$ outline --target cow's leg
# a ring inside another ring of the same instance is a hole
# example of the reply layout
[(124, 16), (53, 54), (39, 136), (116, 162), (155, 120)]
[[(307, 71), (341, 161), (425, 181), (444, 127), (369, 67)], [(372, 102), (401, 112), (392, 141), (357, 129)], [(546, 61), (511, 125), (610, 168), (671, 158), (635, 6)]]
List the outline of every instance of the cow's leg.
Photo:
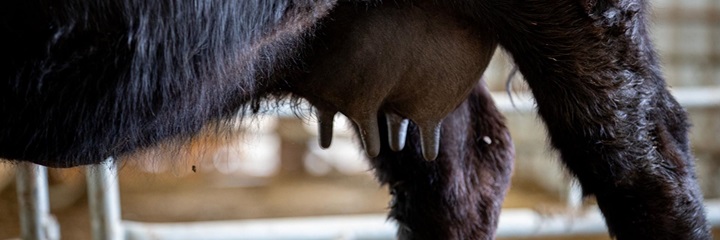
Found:
[[(386, 138), (382, 138), (382, 149), (378, 157), (371, 160), (379, 181), (388, 185), (393, 196), (390, 215), (400, 224), (398, 235), (400, 239), (493, 239), (502, 202), (509, 184), (513, 157), (512, 144), (502, 116), (497, 110), (484, 87), (477, 85), (468, 99), (446, 118), (442, 125), (439, 157), (433, 161), (426, 161), (421, 152), (417, 127), (413, 124), (409, 127), (406, 146), (401, 152), (391, 151)], [(385, 136), (387, 132), (386, 124), (381, 124), (381, 135)], [(386, 118), (381, 115), (379, 123), (384, 123)]]
[(620, 239), (711, 239), (702, 205), (702, 197), (695, 177), (693, 159), (688, 147), (686, 115), (684, 111), (668, 92), (646, 29), (646, 1), (640, 0), (611, 1), (607, 0), (588, 1), (568, 0), (486, 1), (479, 3), (491, 17), (476, 18), (480, 21), (490, 21), (497, 31), (501, 46), (511, 53), (519, 69), (526, 78), (537, 101), (538, 110), (548, 129), (552, 145), (558, 149), (566, 166), (579, 180), (585, 194), (595, 196), (604, 215), (611, 234)]

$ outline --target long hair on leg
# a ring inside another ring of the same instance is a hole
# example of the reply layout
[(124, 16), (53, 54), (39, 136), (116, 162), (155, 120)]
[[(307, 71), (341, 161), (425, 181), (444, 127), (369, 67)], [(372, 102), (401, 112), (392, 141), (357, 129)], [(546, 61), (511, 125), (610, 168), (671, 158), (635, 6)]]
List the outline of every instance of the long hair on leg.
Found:
[[(417, 128), (412, 123), (409, 127), (406, 146), (401, 152), (394, 152), (388, 148), (387, 141), (384, 137), (380, 156), (370, 159), (378, 180), (383, 184), (388, 184), (392, 196), (390, 217), (399, 223), (398, 239), (493, 239), (500, 213), (500, 208), (509, 185), (514, 155), (513, 146), (502, 115), (497, 110), (485, 87), (479, 84), (474, 89), (466, 101), (444, 120), (442, 127), (439, 157), (433, 161), (426, 161), (422, 156)], [(387, 134), (387, 127), (380, 123), (381, 134)], [(378, 122), (384, 123), (386, 118), (382, 115)]]

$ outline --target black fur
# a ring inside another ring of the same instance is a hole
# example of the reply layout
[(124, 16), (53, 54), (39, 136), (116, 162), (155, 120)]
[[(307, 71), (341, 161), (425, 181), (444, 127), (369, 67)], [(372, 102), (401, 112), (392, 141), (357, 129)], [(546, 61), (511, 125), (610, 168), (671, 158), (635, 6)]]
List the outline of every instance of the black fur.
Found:
[(0, 126), (5, 126), (0, 134), (1, 157), (13, 159), (23, 159), (54, 167), (66, 167), (94, 163), (99, 160), (149, 146), (168, 138), (186, 138), (196, 133), (204, 124), (231, 116), (265, 84), (255, 80), (271, 74), (272, 68), (292, 52), (292, 47), (307, 29), (333, 5), (329, 1), (148, 1), (134, 0), (120, 1), (86, 0), (54, 1), (32, 0), (28, 1), (6, 1), (2, 3), (2, 29), (7, 43), (2, 46), (5, 63), (0, 71), (4, 79), (0, 84)]
[[(329, 26), (363, 20), (340, 16), (325, 18), (338, 3), (359, 12), (390, 8), (436, 11), (457, 24), (488, 37), (512, 55), (520, 72), (525, 76), (536, 98), (539, 112), (547, 126), (552, 146), (558, 149), (567, 169), (579, 179), (585, 194), (596, 196), (612, 235), (619, 239), (710, 239), (687, 136), (688, 125), (685, 112), (669, 94), (646, 29), (647, 2), (643, 0), (537, 0), (360, 1), (354, 2), (261, 0), (255, 1), (190, 1), (17, 0), (0, 2), (0, 29), (4, 35), (0, 87), (0, 157), (55, 167), (67, 167), (96, 163), (110, 156), (120, 156), (167, 141), (189, 139), (205, 125), (224, 122), (243, 108), (271, 95), (286, 95), (316, 63), (311, 57), (323, 48), (323, 28), (318, 23)], [(493, 239), (502, 199), (508, 186), (513, 150), (502, 119), (483, 88), (475, 86), (468, 98), (443, 120), (440, 154), (436, 162), (423, 161), (415, 126), (411, 126), (407, 146), (402, 152), (391, 152), (384, 141), (379, 156), (371, 160), (380, 181), (391, 186), (394, 197), (391, 214), (400, 224), (400, 239)], [(453, 66), (452, 61), (437, 61), (437, 70)], [(447, 99), (466, 96), (444, 96), (436, 100), (441, 104)], [(410, 90), (426, 91), (421, 84)]]
[(702, 206), (702, 196), (696, 182), (693, 159), (688, 146), (687, 130), (688, 126), (684, 111), (668, 92), (646, 29), (647, 2), (642, 0), (620, 1), (509, 1), (493, 6), (492, 17), (478, 16), (479, 21), (493, 22), (501, 44), (514, 58), (519, 69), (527, 79), (538, 105), (538, 110), (548, 128), (552, 145), (558, 149), (566, 166), (579, 180), (585, 194), (595, 196), (608, 224), (611, 234), (620, 239), (711, 239)]

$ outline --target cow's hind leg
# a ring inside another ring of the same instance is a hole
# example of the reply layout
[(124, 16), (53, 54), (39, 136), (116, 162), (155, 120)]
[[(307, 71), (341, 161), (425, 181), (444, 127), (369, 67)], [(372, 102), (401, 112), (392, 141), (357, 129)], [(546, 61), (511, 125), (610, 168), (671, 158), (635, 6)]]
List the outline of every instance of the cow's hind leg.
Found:
[[(495, 107), (486, 89), (481, 86), (476, 86), (468, 99), (446, 118), (442, 125), (439, 157), (433, 161), (425, 161), (421, 152), (417, 127), (411, 124), (408, 132), (406, 148), (399, 152), (390, 151), (386, 138), (382, 138), (382, 149), (379, 156), (371, 160), (379, 181), (388, 185), (393, 196), (390, 215), (400, 224), (398, 235), (400, 239), (493, 239), (502, 202), (509, 184), (513, 158), (512, 144), (502, 116)], [(387, 135), (387, 127), (381, 124), (381, 134)], [(386, 118), (381, 117), (379, 122), (384, 123)]]
[[(554, 97), (537, 96), (541, 115), (548, 127), (552, 143), (559, 151), (566, 166), (578, 179), (585, 195), (594, 195), (605, 218), (611, 234), (620, 239), (709, 239), (702, 204), (702, 197), (696, 181), (693, 159), (688, 150), (686, 132), (687, 125), (683, 110), (664, 88), (650, 84), (639, 84), (634, 91), (622, 88), (604, 91), (579, 88), (571, 91), (546, 92)], [(623, 91), (631, 91), (633, 94), (622, 94)]]
[(688, 147), (687, 122), (684, 111), (671, 96), (660, 73), (658, 61), (646, 30), (647, 1), (638, 0), (615, 1), (539, 0), (524, 1), (506, 1), (502, 4), (491, 5), (501, 45), (512, 54), (519, 69), (528, 81), (537, 102), (539, 112), (547, 126), (552, 145), (558, 149), (566, 166), (579, 180), (585, 195), (595, 195), (611, 233), (619, 239), (711, 239), (704, 214), (701, 195), (695, 177), (693, 159)]
[(537, 95), (553, 95), (552, 97), (542, 96), (537, 97), (541, 115), (548, 127), (552, 143), (559, 151), (566, 166), (578, 179), (585, 195), (594, 195), (605, 217), (611, 234), (620, 239), (710, 239), (702, 205), (702, 198), (695, 176), (693, 158), (688, 149), (687, 136), (687, 125), (683, 110), (664, 88), (651, 83), (642, 83), (634, 87), (624, 86), (617, 89), (602, 89), (589, 86), (569, 91), (549, 91), (560, 87), (542, 83), (548, 93), (537, 92)]

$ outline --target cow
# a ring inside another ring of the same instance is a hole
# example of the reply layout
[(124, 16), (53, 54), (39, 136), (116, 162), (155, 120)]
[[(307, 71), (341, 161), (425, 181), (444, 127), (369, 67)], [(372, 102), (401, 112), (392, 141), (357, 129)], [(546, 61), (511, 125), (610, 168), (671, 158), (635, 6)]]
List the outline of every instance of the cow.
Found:
[(340, 112), (352, 121), (379, 182), (388, 186), (392, 195), (390, 215), (399, 225), (398, 239), (493, 239), (512, 169), (513, 147), (503, 119), (480, 79), (497, 46), (508, 52), (525, 78), (537, 102), (537, 110), (547, 128), (551, 146), (558, 150), (564, 166), (579, 182), (585, 196), (595, 196), (611, 235), (618, 239), (711, 239), (687, 136), (688, 122), (684, 109), (670, 96), (660, 69), (658, 58), (647, 32), (648, 1), (642, 0), (384, 0), (317, 0), (189, 1), (11, 0), (2, 2), (0, 26), (6, 42), (2, 47), (4, 63), (0, 69), (0, 156), (12, 162), (26, 161), (51, 167), (71, 167), (97, 163), (111, 156), (122, 156), (159, 145), (178, 144), (191, 140), (204, 126), (214, 125), (218, 135), (227, 133), (239, 112), (257, 112), (261, 101), (284, 99), (305, 99), (314, 106), (319, 122), (320, 145), (327, 148), (331, 143), (333, 116)]

